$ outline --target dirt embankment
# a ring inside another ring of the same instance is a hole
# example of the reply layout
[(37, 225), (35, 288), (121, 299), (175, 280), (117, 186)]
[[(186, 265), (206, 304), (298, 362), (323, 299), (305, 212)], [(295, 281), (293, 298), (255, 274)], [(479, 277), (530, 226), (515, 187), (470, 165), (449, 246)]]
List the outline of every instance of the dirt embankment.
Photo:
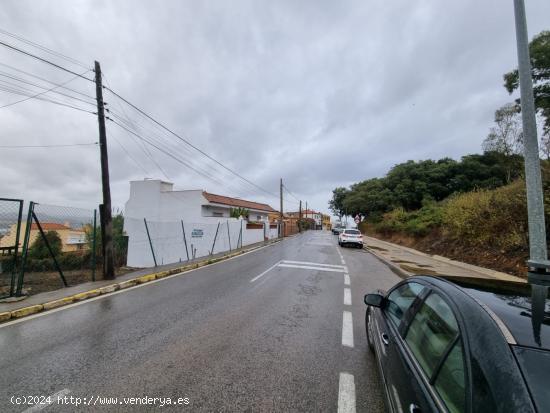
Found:
[(526, 261), (528, 258), (528, 251), (524, 250), (518, 250), (510, 251), (500, 250), (489, 245), (482, 247), (474, 247), (460, 242), (456, 240), (451, 240), (442, 235), (440, 231), (434, 231), (427, 236), (423, 237), (413, 237), (402, 234), (396, 233), (389, 235), (367, 230), (366, 235), (372, 236), (383, 240), (415, 249), (431, 255), (438, 255), (455, 260), (478, 266), (519, 276), (526, 277)]

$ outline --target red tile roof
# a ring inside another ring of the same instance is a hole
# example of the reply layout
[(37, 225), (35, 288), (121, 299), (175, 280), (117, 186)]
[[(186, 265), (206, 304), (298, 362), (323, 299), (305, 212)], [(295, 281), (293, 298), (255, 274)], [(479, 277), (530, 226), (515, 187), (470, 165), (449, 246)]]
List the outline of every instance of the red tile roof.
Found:
[(209, 202), (214, 203), (226, 205), (234, 207), (238, 207), (269, 212), (277, 212), (270, 205), (250, 201), (234, 198), (213, 194), (203, 191), (203, 195)]
[[(40, 222), (41, 226), (44, 231), (53, 230), (70, 230), (71, 228), (65, 225), (56, 223), (48, 223), (46, 222), (44, 223)], [(38, 230), (38, 227), (36, 223), (32, 223), (31, 226), (31, 230)]]

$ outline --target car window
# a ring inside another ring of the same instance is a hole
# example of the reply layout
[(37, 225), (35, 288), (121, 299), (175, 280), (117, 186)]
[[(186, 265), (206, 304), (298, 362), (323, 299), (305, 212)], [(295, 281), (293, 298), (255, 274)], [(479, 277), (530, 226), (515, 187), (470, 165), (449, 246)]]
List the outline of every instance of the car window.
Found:
[(385, 309), (390, 318), (398, 327), (403, 316), (416, 298), (424, 288), (424, 286), (415, 282), (409, 282), (402, 285), (393, 291), (388, 295), (386, 300)]
[(434, 382), (434, 387), (448, 409), (452, 413), (465, 411), (465, 383), (464, 360), (462, 344), (460, 340), (457, 340), (441, 367)]
[(356, 230), (345, 230), (344, 232), (347, 234), (360, 234), (360, 231)]
[(456, 319), (451, 309), (445, 302), (439, 294), (432, 293), (425, 300), (411, 322), (406, 335), (405, 340), (415, 357), (427, 376), (431, 378), (436, 368), (449, 347), (456, 339), (458, 335), (458, 327)]

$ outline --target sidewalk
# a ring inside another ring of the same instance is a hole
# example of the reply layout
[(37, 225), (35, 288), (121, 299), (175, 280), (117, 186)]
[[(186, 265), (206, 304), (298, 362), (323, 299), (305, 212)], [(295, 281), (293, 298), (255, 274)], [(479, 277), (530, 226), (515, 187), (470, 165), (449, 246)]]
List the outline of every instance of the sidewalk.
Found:
[(414, 275), (441, 275), (461, 277), (492, 278), (508, 281), (522, 282), (526, 282), (526, 280), (512, 275), (464, 263), (456, 261), (443, 257), (435, 255), (429, 255), (411, 248), (398, 245), (367, 236), (363, 236), (366, 243), (365, 248), (374, 255), (386, 264), (402, 277), (406, 277)]
[[(18, 301), (12, 301), (5, 299), (0, 302), (0, 322), (13, 318), (17, 318), (46, 310), (55, 308), (93, 297), (147, 282), (230, 258), (267, 245), (280, 241), (280, 238), (248, 245), (238, 250), (228, 251), (187, 261), (141, 269), (118, 276), (115, 280), (106, 280), (92, 281), (60, 289), (32, 295)], [(6, 315), (12, 312), (17, 312), (9, 317)]]

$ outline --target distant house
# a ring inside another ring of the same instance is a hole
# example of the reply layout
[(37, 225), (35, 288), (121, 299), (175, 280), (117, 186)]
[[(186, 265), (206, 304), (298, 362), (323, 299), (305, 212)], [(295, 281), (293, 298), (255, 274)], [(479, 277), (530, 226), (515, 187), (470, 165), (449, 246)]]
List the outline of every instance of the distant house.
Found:
[(276, 212), (272, 207), (266, 204), (214, 194), (201, 190), (189, 190), (173, 191), (173, 183), (158, 180), (130, 181), (130, 196), (125, 206), (125, 217), (131, 218), (146, 219), (154, 221), (178, 221), (183, 220), (196, 223), (215, 223), (231, 217), (231, 209), (242, 208), (248, 210), (248, 217), (244, 217), (250, 222), (269, 222), (268, 213)]
[[(86, 249), (87, 247), (85, 230), (82, 228), (71, 228), (68, 223), (64, 224), (45, 222), (41, 222), (41, 226), (44, 232), (54, 231), (57, 232), (61, 239), (62, 243), (62, 252), (71, 252)], [(15, 246), (17, 228), (17, 224), (13, 224), (6, 235), (0, 239), (0, 247), (7, 248)], [(35, 240), (40, 234), (40, 233), (37, 223), (32, 223), (30, 231), (29, 246), (32, 246)], [(19, 240), (19, 249), (22, 246), (26, 229), (26, 222), (22, 222), (21, 224)]]
[[(159, 180), (130, 181), (130, 196), (125, 206), (124, 230), (128, 237), (128, 250), (127, 265), (133, 267), (143, 267), (180, 261), (195, 257), (204, 256), (263, 241), (277, 236), (277, 228), (270, 227), (268, 216), (275, 211), (271, 206), (262, 203), (209, 193), (203, 190), (188, 190), (174, 191), (172, 183)], [(231, 216), (231, 209), (246, 210), (246, 215), (240, 219)]]

